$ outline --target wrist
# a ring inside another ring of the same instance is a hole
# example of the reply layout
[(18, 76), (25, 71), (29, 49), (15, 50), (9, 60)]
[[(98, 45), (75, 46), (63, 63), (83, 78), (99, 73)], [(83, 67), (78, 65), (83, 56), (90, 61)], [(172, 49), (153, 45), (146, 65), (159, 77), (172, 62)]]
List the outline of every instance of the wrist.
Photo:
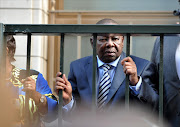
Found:
[(46, 100), (46, 99), (45, 95), (41, 95), (40, 99), (39, 100), (39, 104), (44, 104)]
[(32, 90), (34, 91), (29, 91), (30, 98), (32, 98), (36, 103), (36, 100), (40, 100), (39, 99), (41, 95), (41, 94), (36, 91)]
[(69, 98), (65, 99), (63, 99), (64, 106), (65, 105), (66, 105), (71, 102), (72, 98), (72, 94)]
[(138, 84), (139, 78), (138, 76), (133, 77), (135, 78), (131, 78), (130, 83), (132, 86), (136, 86), (137, 82)]
[(39, 97), (39, 101), (37, 105), (39, 112), (39, 113), (41, 116), (45, 116), (47, 114), (48, 110), (47, 104), (47, 100), (45, 95), (41, 94), (40, 99)]

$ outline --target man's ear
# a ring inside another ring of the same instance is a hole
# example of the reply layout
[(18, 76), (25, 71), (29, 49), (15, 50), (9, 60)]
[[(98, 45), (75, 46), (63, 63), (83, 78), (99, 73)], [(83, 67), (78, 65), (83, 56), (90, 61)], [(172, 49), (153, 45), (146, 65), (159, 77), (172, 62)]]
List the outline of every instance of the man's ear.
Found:
[(122, 36), (122, 45), (124, 48), (124, 36)]
[(93, 37), (90, 37), (90, 41), (92, 48), (93, 46)]
[(122, 36), (122, 41), (124, 41), (124, 36)]

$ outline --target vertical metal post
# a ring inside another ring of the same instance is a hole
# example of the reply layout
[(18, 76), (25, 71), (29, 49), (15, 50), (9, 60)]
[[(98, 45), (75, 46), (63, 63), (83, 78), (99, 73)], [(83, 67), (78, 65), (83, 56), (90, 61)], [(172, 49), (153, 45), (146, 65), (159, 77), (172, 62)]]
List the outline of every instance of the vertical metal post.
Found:
[(27, 56), (26, 69), (27, 70), (26, 73), (27, 76), (30, 76), (30, 66), (31, 52), (31, 33), (28, 33), (27, 36)]
[(7, 43), (5, 42), (4, 33), (4, 26), (1, 22), (0, 25), (0, 78), (1, 84), (0, 82), (1, 86), (5, 84), (5, 80), (6, 68), (6, 47)]
[(97, 56), (96, 50), (97, 36), (96, 32), (94, 35), (93, 33), (93, 72), (92, 77), (93, 75), (92, 80), (92, 108), (93, 112), (96, 111), (96, 97), (97, 99), (96, 90), (96, 72), (97, 68), (96, 70), (97, 66), (97, 61), (96, 54)]
[(160, 61), (159, 65), (160, 63), (159, 68), (159, 119), (163, 121), (163, 48), (164, 38), (164, 34), (160, 34)]
[[(128, 111), (129, 109), (129, 75), (126, 75), (126, 85), (125, 98), (125, 107)], [(130, 35), (128, 32), (127, 37), (126, 50), (126, 56), (129, 56), (130, 54)]]
[[(58, 127), (62, 127), (63, 126), (62, 123), (62, 111), (63, 103), (62, 90), (59, 90), (59, 97), (58, 112)], [(64, 60), (64, 33), (61, 34), (60, 50), (60, 72), (62, 73), (61, 77), (63, 74)]]
[[(28, 33), (27, 36), (27, 55), (26, 70), (26, 77), (29, 77), (30, 75), (30, 66), (31, 52), (31, 33)], [(30, 119), (29, 104), (29, 99), (30, 93), (28, 92), (26, 92), (25, 97), (25, 125), (26, 127), (30, 127), (30, 121), (31, 123)]]

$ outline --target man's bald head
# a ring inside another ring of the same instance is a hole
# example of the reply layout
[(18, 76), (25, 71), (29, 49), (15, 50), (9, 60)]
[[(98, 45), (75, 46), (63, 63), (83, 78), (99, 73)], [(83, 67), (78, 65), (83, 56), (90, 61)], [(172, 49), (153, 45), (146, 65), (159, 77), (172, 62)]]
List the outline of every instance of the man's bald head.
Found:
[(114, 20), (105, 18), (106, 19), (103, 19), (97, 22), (96, 24), (106, 24), (104, 25), (108, 24), (106, 25), (112, 25), (110, 24), (115, 25), (119, 24), (115, 21)]

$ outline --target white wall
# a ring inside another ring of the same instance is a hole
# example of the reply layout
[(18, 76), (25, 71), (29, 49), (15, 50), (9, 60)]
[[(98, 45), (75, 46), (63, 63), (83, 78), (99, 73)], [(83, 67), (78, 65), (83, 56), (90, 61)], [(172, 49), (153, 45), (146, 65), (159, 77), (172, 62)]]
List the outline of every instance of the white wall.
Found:
[[(4, 24), (47, 24), (48, 22), (48, 0), (0, 0), (0, 22)], [(44, 37), (38, 36), (32, 36), (31, 58), (31, 69), (34, 69), (43, 73), (43, 74), (46, 79), (47, 67), (47, 37), (43, 36)], [(13, 64), (21, 68), (26, 68), (27, 41), (27, 37), (25, 36), (15, 36), (17, 47), (15, 56), (16, 60)]]
[(64, 9), (67, 10), (101, 10), (126, 11), (172, 11), (179, 8), (179, 5), (178, 0), (64, 0)]

